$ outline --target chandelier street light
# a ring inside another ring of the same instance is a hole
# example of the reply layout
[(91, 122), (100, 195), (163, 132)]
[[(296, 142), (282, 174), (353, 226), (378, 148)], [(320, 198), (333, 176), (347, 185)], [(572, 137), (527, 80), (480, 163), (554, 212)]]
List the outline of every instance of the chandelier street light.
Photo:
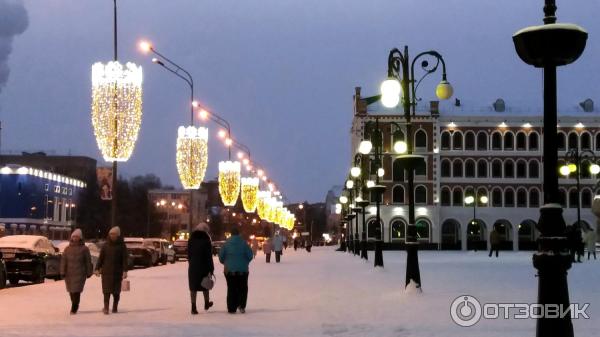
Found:
[(241, 194), (242, 204), (244, 209), (246, 213), (254, 213), (257, 207), (258, 201), (259, 179), (256, 177), (243, 177), (241, 180)]
[[(594, 153), (590, 150), (583, 150), (581, 151), (576, 147), (566, 152), (564, 157), (567, 164), (560, 167), (560, 173), (567, 178), (571, 173), (575, 173), (577, 197), (577, 226), (581, 226), (581, 195), (580, 182), (582, 169), (583, 170), (587, 169), (589, 173), (595, 175), (600, 173), (600, 166), (596, 163), (597, 159)], [(584, 163), (589, 163), (588, 167), (582, 167)]]
[(181, 183), (184, 189), (190, 190), (189, 193), (190, 206), (189, 210), (188, 233), (191, 232), (194, 221), (194, 197), (193, 190), (198, 190), (204, 178), (208, 162), (208, 129), (203, 127), (196, 128), (194, 125), (194, 83), (193, 78), (190, 73), (179, 65), (156, 50), (154, 46), (148, 41), (143, 41), (138, 44), (143, 53), (151, 52), (158, 57), (152, 58), (152, 62), (160, 66), (181, 79), (189, 86), (190, 92), (190, 122), (189, 126), (180, 126), (178, 130), (178, 134), (176, 150), (176, 163)]
[(487, 196), (485, 195), (478, 195), (475, 191), (474, 194), (466, 196), (464, 200), (465, 204), (473, 207), (473, 218), (471, 222), (472, 225), (478, 225), (479, 221), (476, 216), (476, 209), (478, 202), (480, 206), (483, 206), (487, 204), (489, 200)]
[(219, 163), (219, 176), (218, 174), (219, 191), (222, 201), (225, 206), (234, 206), (236, 203), (240, 192), (241, 178), (241, 166), (239, 161), (223, 161)]
[[(545, 0), (543, 25), (524, 28), (513, 35), (513, 40), (517, 54), (524, 62), (537, 68), (543, 68), (544, 87), (543, 92), (544, 102), (543, 145), (544, 165), (543, 180), (544, 204), (540, 209), (540, 216), (537, 227), (540, 232), (538, 240), (538, 251), (533, 257), (533, 265), (538, 271), (538, 304), (542, 306), (549, 304), (569, 307), (570, 303), (568, 290), (567, 271), (571, 266), (571, 257), (568, 251), (568, 242), (565, 234), (566, 226), (560, 201), (557, 166), (558, 162), (557, 125), (557, 85), (556, 70), (558, 66), (563, 66), (575, 62), (584, 51), (587, 39), (587, 32), (577, 25), (556, 23), (556, 0)], [(573, 336), (573, 328), (570, 315), (562, 315), (556, 318), (537, 318), (536, 337), (546, 336), (567, 337)]]
[(142, 116), (142, 68), (130, 62), (123, 65), (118, 62), (117, 23), (117, 1), (113, 0), (113, 40), (114, 54), (113, 61), (106, 63), (95, 63), (92, 67), (92, 102), (91, 111), (92, 123), (96, 140), (104, 159), (108, 162), (112, 162), (111, 226), (116, 226), (118, 169), (117, 161), (127, 161), (133, 152), (140, 128)]
[[(431, 50), (420, 53), (411, 62), (409, 58), (408, 46), (405, 46), (403, 52), (396, 48), (392, 49), (388, 56), (388, 77), (381, 85), (381, 102), (385, 107), (392, 108), (402, 102), (406, 127), (406, 153), (398, 157), (400, 164), (408, 172), (408, 205), (409, 215), (406, 238), (406, 244), (407, 258), (405, 287), (413, 282), (420, 291), (422, 285), (418, 260), (418, 248), (417, 229), (415, 221), (414, 169), (423, 164), (425, 160), (424, 156), (413, 154), (413, 140), (411, 117), (416, 114), (416, 108), (418, 100), (416, 92), (423, 79), (437, 70), (441, 63), (442, 69), (442, 78), (436, 89), (436, 96), (442, 100), (449, 99), (453, 93), (453, 88), (447, 80), (446, 66), (443, 57), (436, 51)], [(420, 68), (424, 73), (419, 79), (415, 79), (415, 66), (420, 60)], [(404, 145), (398, 143), (398, 150), (404, 150)], [(433, 59), (434, 63), (430, 64), (428, 59)]]

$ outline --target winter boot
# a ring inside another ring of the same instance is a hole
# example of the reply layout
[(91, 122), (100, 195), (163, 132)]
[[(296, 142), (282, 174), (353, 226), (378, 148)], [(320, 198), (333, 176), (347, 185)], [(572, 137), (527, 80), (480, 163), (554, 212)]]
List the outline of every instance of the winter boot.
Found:
[(204, 307), (204, 308), (206, 311), (213, 306), (214, 303), (211, 301), (207, 301), (209, 302), (205, 302)]
[(245, 314), (245, 308), (240, 307), (239, 310), (240, 313)]
[(193, 315), (197, 315), (198, 313), (196, 303), (192, 303), (191, 306), (191, 314)]
[(115, 300), (113, 303), (112, 312), (113, 313), (118, 313), (118, 301)]

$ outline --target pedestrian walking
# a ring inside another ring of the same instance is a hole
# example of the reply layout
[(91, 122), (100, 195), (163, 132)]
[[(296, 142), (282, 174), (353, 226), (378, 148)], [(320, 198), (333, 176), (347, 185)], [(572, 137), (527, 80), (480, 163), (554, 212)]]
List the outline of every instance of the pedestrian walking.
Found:
[(81, 229), (76, 229), (71, 235), (69, 244), (65, 249), (62, 255), (60, 267), (60, 273), (65, 282), (66, 288), (71, 300), (71, 307), (70, 314), (73, 315), (77, 313), (80, 302), (80, 296), (84, 289), (86, 279), (93, 275), (93, 266), (91, 260), (91, 255), (88, 248), (84, 243)]
[(127, 248), (121, 236), (121, 232), (119, 227), (114, 227), (110, 229), (107, 241), (102, 247), (100, 253), (96, 268), (96, 273), (102, 277), (102, 289), (104, 297), (104, 302), (103, 313), (109, 315), (109, 304), (111, 293), (113, 297), (113, 303), (112, 312), (117, 314), (120, 297), (122, 280), (127, 278), (128, 256)]
[(245, 313), (248, 293), (249, 264), (253, 257), (251, 249), (247, 243), (240, 237), (238, 228), (236, 227), (231, 230), (231, 236), (224, 244), (219, 254), (219, 260), (224, 266), (224, 272), (227, 284), (227, 307), (229, 313), (234, 314), (239, 309), (240, 313)]
[(576, 224), (571, 226), (567, 226), (566, 233), (569, 248), (572, 260), (572, 262), (577, 263), (581, 262), (581, 256), (583, 255), (582, 248), (583, 244), (582, 233), (580, 227)]
[(263, 244), (263, 251), (266, 257), (266, 263), (270, 263), (270, 261), (272, 249), (271, 239), (270, 238), (266, 240), (265, 241)]
[(282, 237), (283, 245), (284, 249), (287, 250), (288, 244), (287, 235), (283, 235)]
[(312, 248), (312, 240), (308, 239), (307, 238), (306, 245), (306, 251), (310, 253)]
[(585, 244), (588, 252), (587, 258), (590, 260), (590, 255), (593, 254), (594, 258), (595, 261), (596, 259), (596, 251), (597, 233), (593, 229), (589, 229), (584, 235)]
[(257, 239), (255, 238), (253, 238), (251, 242), (251, 247), (254, 259), (256, 256), (259, 248), (259, 244)]
[(295, 238), (293, 240), (293, 246), (295, 252), (298, 248), (298, 240), (299, 239)]
[(500, 233), (498, 232), (496, 227), (494, 227), (490, 234), (490, 248), (489, 257), (492, 257), (493, 252), (495, 251), (495, 254), (497, 258), (499, 253), (499, 248), (501, 240)]
[(275, 255), (276, 263), (280, 263), (281, 257), (283, 250), (283, 240), (279, 232), (276, 232), (274, 237), (273, 238), (272, 243), (272, 247), (275, 252)]
[(208, 231), (208, 225), (205, 223), (200, 223), (193, 231), (188, 241), (188, 279), (191, 302), (191, 315), (198, 315), (196, 302), (198, 290), (203, 293), (204, 301), (204, 308), (206, 311), (214, 305), (210, 299), (209, 290), (202, 285), (205, 278), (212, 278), (214, 271), (214, 266), (212, 254), (212, 243)]

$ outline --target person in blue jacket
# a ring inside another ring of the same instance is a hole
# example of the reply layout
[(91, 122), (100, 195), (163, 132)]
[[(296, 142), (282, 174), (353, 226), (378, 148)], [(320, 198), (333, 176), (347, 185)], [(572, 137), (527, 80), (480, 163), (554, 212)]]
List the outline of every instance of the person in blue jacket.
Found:
[(227, 307), (229, 313), (234, 314), (239, 309), (240, 313), (245, 313), (248, 290), (249, 262), (253, 259), (253, 254), (251, 249), (247, 242), (240, 237), (238, 228), (234, 227), (231, 231), (231, 237), (225, 243), (221, 249), (219, 255), (219, 260), (224, 266), (224, 273), (227, 284)]

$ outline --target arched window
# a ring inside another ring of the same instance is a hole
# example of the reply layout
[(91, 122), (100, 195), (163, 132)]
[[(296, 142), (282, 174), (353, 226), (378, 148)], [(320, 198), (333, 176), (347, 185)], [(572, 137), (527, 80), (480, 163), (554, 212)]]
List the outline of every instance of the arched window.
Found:
[(516, 138), (516, 146), (517, 150), (522, 151), (526, 150), (526, 137), (525, 133), (522, 132), (518, 132)]
[(578, 148), (578, 136), (575, 132), (571, 132), (568, 137), (568, 148), (569, 150)]
[(560, 190), (559, 188), (559, 194), (560, 200), (559, 200), (562, 207), (565, 208), (566, 206), (567, 197), (567, 193), (566, 190), (561, 188)]
[(486, 178), (488, 175), (488, 168), (487, 161), (483, 160), (479, 160), (477, 164), (477, 177), (480, 178)]
[(504, 207), (514, 207), (515, 205), (514, 194), (514, 190), (510, 188), (507, 188), (504, 192)]
[(370, 239), (376, 239), (380, 238), (383, 228), (382, 223), (380, 220), (379, 225), (376, 219), (372, 219), (367, 222), (367, 237)]
[(398, 129), (395, 131), (393, 131), (392, 136), (392, 145), (399, 141), (405, 141), (404, 133), (402, 130)]
[(441, 163), (441, 176), (444, 177), (450, 177), (451, 175), (450, 160), (444, 159)]
[(463, 206), (463, 193), (461, 188), (455, 188), (452, 193), (452, 205), (455, 206)]
[(465, 177), (470, 178), (474, 178), (475, 176), (475, 163), (474, 161), (470, 159), (465, 162)]
[(516, 177), (519, 178), (527, 178), (527, 165), (525, 161), (521, 160), (518, 160), (516, 166)]
[(494, 160), (492, 163), (492, 177), (495, 178), (502, 178), (502, 162), (499, 160)]
[(510, 150), (514, 150), (514, 136), (512, 132), (505, 132), (504, 137), (504, 150), (506, 151)]
[(492, 150), (501, 150), (502, 148), (502, 137), (500, 133), (498, 132), (494, 132), (492, 135)]
[(557, 135), (557, 146), (559, 151), (565, 151), (566, 149), (566, 137), (564, 133), (560, 132), (558, 132)]
[(504, 177), (507, 178), (514, 178), (514, 162), (511, 160), (506, 160), (504, 164)]
[(589, 150), (592, 148), (591, 143), (591, 137), (589, 133), (585, 132), (581, 134), (580, 138), (581, 146), (581, 150)]
[(454, 132), (453, 135), (453, 149), (456, 150), (462, 150), (463, 145), (462, 142), (462, 133), (458, 132)]
[(588, 189), (584, 189), (581, 194), (581, 207), (584, 208), (591, 208), (592, 202), (592, 194), (590, 190)]
[(539, 191), (536, 189), (531, 189), (529, 192), (529, 207), (539, 207), (540, 203), (539, 196)]
[(535, 132), (531, 132), (529, 135), (529, 150), (531, 151), (535, 151), (539, 150), (539, 137), (537, 133)]
[(406, 230), (406, 225), (404, 221), (400, 219), (393, 219), (391, 225), (390, 224), (391, 232), (391, 239), (394, 240), (404, 239), (405, 238)]
[(526, 190), (521, 188), (517, 192), (517, 207), (527, 207), (527, 194)]
[(444, 206), (450, 206), (451, 204), (451, 194), (449, 189), (447, 188), (442, 188), (441, 193), (441, 205)]
[(536, 161), (538, 160), (531, 160), (529, 163), (529, 178), (539, 178), (539, 163)]
[(415, 176), (425, 177), (427, 174), (427, 168), (425, 160), (421, 160), (423, 161), (419, 161), (416, 166), (414, 172)]
[(468, 131), (470, 132), (465, 133), (465, 150), (475, 150), (475, 135), (472, 131)]
[(401, 160), (397, 159), (393, 161), (393, 176), (392, 178), (394, 182), (397, 182), (404, 181), (404, 169), (403, 169), (401, 164)]
[(446, 131), (443, 131), (441, 135), (441, 149), (444, 150), (450, 150), (450, 133)]
[(488, 145), (488, 140), (487, 133), (480, 131), (477, 135), (477, 150), (482, 151), (487, 151)]
[(453, 162), (453, 177), (463, 177), (463, 165), (461, 160), (459, 159), (455, 159)]
[(577, 208), (578, 198), (578, 194), (576, 189), (571, 189), (569, 192), (569, 201), (568, 199), (569, 204), (569, 208)]
[(499, 188), (495, 188), (492, 192), (492, 206), (495, 207), (502, 207), (502, 192)]
[(399, 185), (396, 186), (395, 185), (392, 191), (392, 197), (393, 203), (398, 204), (403, 204), (405, 201), (404, 190), (403, 186)]
[(425, 150), (427, 147), (427, 136), (426, 132), (422, 130), (418, 130), (415, 134), (415, 147), (419, 149)]
[(416, 204), (426, 204), (427, 202), (427, 191), (425, 186), (420, 185), (415, 188), (415, 197), (414, 199)]
[(429, 240), (430, 236), (430, 224), (427, 220), (423, 219), (417, 219), (415, 223), (417, 233), (417, 239), (420, 240), (424, 241)]

